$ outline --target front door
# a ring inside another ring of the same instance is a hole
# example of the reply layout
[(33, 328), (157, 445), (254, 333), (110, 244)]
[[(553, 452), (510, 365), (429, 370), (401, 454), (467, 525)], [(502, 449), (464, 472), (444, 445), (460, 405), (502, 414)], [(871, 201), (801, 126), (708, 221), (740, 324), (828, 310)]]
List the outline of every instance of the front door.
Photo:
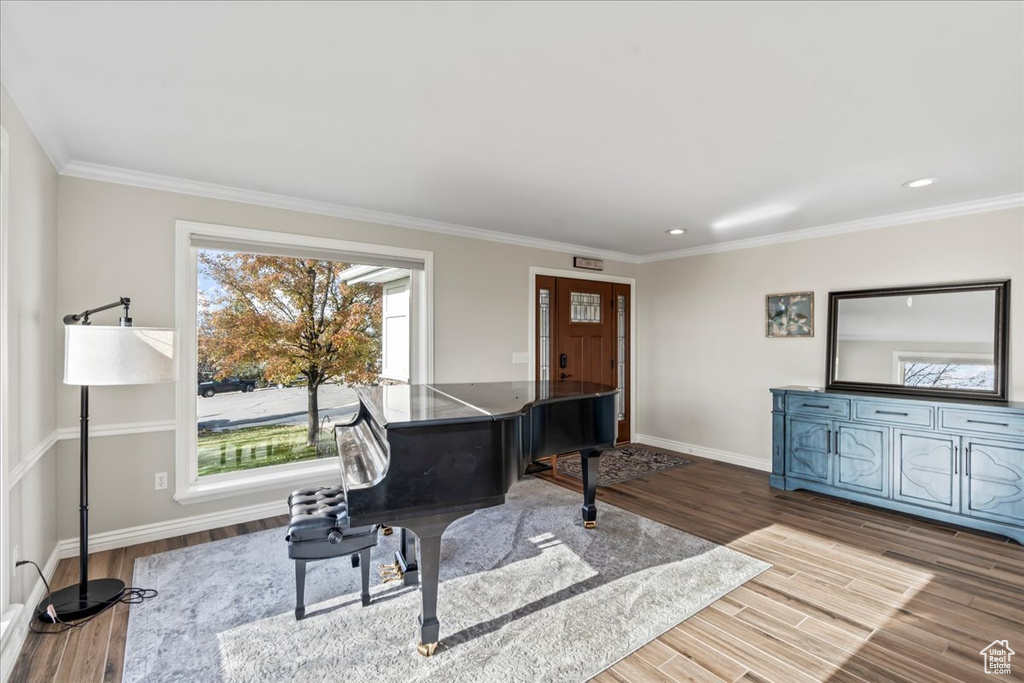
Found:
[(537, 276), (537, 364), (536, 380), (595, 382), (619, 388), (618, 409), (618, 442), (629, 441), (629, 431), (629, 285), (561, 277)]

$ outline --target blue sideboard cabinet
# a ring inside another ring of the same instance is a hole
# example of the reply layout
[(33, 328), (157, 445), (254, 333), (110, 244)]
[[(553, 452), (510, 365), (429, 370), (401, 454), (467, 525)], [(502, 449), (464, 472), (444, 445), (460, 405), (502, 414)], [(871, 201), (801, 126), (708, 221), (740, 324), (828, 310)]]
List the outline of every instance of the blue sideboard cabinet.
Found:
[(832, 393), (805, 387), (772, 388), (773, 441), (771, 487), (786, 490), (805, 489), (975, 529), (1003, 534), (1024, 545), (1024, 403), (984, 404), (862, 394)]

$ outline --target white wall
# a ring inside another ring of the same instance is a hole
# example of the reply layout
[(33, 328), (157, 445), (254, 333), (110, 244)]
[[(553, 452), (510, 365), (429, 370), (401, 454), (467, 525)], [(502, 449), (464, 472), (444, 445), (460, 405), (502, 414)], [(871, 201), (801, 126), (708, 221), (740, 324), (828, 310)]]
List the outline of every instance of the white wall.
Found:
[[(0, 495), (9, 496), (10, 527), (9, 550), (19, 547), (21, 559), (31, 559), (44, 566), (57, 544), (56, 504), (55, 435), (56, 348), (56, 218), (57, 174), (5, 89), (0, 86), (0, 123), (9, 134), (10, 154), (8, 272), (4, 274), (9, 284), (8, 310), (10, 372), (0, 380), (7, 384), (11, 399), (5, 427), (9, 429), (7, 473), (18, 479), (9, 490), (0, 491)], [(13, 576), (10, 585), (12, 602), (25, 602), (39, 580), (30, 568), (22, 568)]]
[[(666, 441), (691, 445), (737, 455), (748, 464), (770, 468), (771, 425), (769, 387), (791, 384), (821, 386), (825, 378), (827, 292), (837, 290), (989, 279), (1012, 278), (1017, 291), (1011, 295), (1010, 399), (1024, 401), (1024, 247), (1024, 208), (644, 264), (638, 276), (638, 340), (639, 390), (638, 433)], [(773, 292), (815, 291), (815, 338), (766, 339), (764, 329), (764, 296)]]
[[(154, 190), (61, 176), (58, 189), (58, 219), (60, 238), (57, 260), (60, 273), (57, 302), (61, 314), (130, 296), (135, 325), (174, 326), (173, 245), (175, 219), (181, 219), (429, 250), (434, 252), (434, 333), (435, 381), (443, 382), (527, 379), (528, 365), (512, 365), (512, 353), (528, 349), (529, 266), (571, 269), (572, 255), (556, 252)], [(90, 509), (90, 529), (95, 533), (279, 500), (283, 511), (287, 490), (272, 491), (210, 503), (183, 506), (172, 500), (173, 490), (153, 491), (154, 472), (174, 472), (174, 440), (171, 432), (90, 438), (91, 490), (96, 503)], [(99, 432), (104, 425), (171, 420), (174, 416), (174, 389), (170, 384), (139, 387), (97, 388), (91, 391), (91, 426)], [(78, 441), (68, 440), (59, 445), (59, 536), (66, 539), (75, 535), (75, 477), (62, 473), (75, 471)], [(60, 427), (75, 427), (78, 411), (78, 391), (61, 385), (57, 394)], [(608, 261), (607, 274), (635, 276), (637, 266)]]

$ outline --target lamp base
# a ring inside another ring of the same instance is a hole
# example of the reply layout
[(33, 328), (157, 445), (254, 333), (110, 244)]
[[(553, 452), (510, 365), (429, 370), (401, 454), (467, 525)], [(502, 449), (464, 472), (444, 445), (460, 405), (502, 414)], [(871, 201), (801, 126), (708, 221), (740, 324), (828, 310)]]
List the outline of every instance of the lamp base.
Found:
[(58, 622), (72, 622), (91, 616), (116, 603), (124, 596), (125, 584), (120, 579), (105, 578), (88, 581), (86, 596), (81, 596), (79, 583), (57, 590), (38, 604), (36, 613), (39, 620), (46, 623), (55, 623), (46, 609), (52, 604), (56, 612)]

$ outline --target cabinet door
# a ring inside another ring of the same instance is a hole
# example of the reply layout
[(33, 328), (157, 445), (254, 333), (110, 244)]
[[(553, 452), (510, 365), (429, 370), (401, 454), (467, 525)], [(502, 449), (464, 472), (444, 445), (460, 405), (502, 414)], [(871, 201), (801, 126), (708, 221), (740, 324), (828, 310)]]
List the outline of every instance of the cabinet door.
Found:
[(898, 478), (893, 497), (906, 502), (931, 507), (959, 512), (959, 470), (957, 460), (959, 455), (958, 438), (938, 433), (925, 433), (897, 430), (894, 436), (894, 448), (897, 465), (896, 471)]
[(795, 417), (787, 417), (786, 475), (798, 478), (826, 483), (830, 483), (830, 457), (831, 421), (822, 419)]
[(981, 438), (970, 438), (965, 440), (966, 463), (966, 475), (964, 512), (972, 516), (1019, 524), (1024, 523), (1024, 443), (1004, 442)]
[(838, 423), (834, 426), (836, 431), (835, 486), (881, 496), (889, 496), (889, 461), (888, 436), (889, 428), (845, 423)]

